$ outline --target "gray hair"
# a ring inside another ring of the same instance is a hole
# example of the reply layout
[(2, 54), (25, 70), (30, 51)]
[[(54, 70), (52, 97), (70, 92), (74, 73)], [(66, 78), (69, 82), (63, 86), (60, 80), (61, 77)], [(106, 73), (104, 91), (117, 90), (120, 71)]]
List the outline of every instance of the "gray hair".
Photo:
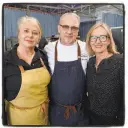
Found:
[(80, 18), (77, 14), (72, 12), (70, 12), (63, 14), (60, 18), (59, 23), (60, 25), (60, 23), (64, 16), (65, 17), (67, 15), (71, 15), (76, 17), (78, 21), (79, 25), (80, 23)]

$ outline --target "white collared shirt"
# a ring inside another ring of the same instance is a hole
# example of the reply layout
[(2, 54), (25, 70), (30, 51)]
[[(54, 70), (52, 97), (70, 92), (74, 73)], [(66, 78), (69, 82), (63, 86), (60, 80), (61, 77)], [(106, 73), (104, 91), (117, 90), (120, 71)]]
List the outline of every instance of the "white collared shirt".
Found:
[[(77, 41), (79, 45), (81, 50), (81, 61), (82, 67), (84, 72), (86, 73), (87, 61), (88, 63), (89, 57), (86, 51), (86, 47), (85, 42), (83, 42), (79, 40), (76, 41), (76, 43), (75, 41), (73, 45), (67, 46), (60, 43), (60, 40), (58, 40), (57, 50), (58, 52), (58, 61), (64, 61), (62, 62), (66, 61), (65, 62), (69, 61), (73, 61), (78, 59), (77, 48)], [(49, 65), (52, 73), (53, 75), (55, 64), (55, 46), (57, 41), (53, 42), (50, 42), (46, 45), (44, 49), (47, 53)]]

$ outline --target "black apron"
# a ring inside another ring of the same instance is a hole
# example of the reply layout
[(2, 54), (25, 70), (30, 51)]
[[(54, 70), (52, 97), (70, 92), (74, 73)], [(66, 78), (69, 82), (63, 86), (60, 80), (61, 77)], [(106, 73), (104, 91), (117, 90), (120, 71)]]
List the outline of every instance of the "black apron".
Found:
[(59, 126), (84, 126), (88, 124), (88, 118), (84, 110), (83, 102), (85, 89), (85, 74), (82, 67), (80, 57), (81, 53), (79, 44), (77, 42), (78, 48), (78, 60), (68, 62), (58, 61), (57, 60), (57, 46), (58, 42), (57, 41), (55, 48), (55, 65), (54, 72), (52, 76), (52, 79), (49, 91), (50, 98), (49, 111), (49, 117), (50, 125)]

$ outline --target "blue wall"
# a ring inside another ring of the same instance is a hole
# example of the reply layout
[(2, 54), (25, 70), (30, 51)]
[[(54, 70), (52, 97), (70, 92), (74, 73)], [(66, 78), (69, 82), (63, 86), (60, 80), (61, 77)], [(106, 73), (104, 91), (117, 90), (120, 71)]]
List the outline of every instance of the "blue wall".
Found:
[[(22, 10), (18, 10), (14, 9), (4, 8), (4, 33), (5, 39), (7, 39), (13, 36), (16, 36), (17, 34), (17, 22), (19, 18), (26, 15), (26, 11)], [(49, 14), (45, 14), (38, 12), (30, 12), (30, 16), (32, 16), (38, 19), (41, 24), (43, 31), (43, 36), (45, 36), (45, 37), (57, 34), (57, 25), (59, 21), (59, 19), (60, 17), (56, 15)]]
[(80, 38), (83, 42), (84, 40), (85, 42), (86, 36), (89, 30), (96, 22), (97, 21), (89, 21), (87, 22), (81, 22), (80, 25), (80, 31), (79, 32)]
[(103, 13), (103, 19), (102, 19), (104, 23), (108, 24), (110, 27), (114, 27), (123, 26), (123, 16), (117, 14), (107, 13)]

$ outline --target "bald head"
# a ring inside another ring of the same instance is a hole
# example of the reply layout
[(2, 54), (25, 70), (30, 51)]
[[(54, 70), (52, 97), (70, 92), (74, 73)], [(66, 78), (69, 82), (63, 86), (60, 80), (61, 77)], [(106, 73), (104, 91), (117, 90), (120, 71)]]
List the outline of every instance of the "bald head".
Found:
[(78, 22), (79, 25), (80, 23), (80, 17), (75, 13), (67, 13), (63, 14), (60, 18), (59, 24), (61, 24), (63, 20), (64, 19), (69, 17), (71, 19), (73, 17), (75, 17)]

